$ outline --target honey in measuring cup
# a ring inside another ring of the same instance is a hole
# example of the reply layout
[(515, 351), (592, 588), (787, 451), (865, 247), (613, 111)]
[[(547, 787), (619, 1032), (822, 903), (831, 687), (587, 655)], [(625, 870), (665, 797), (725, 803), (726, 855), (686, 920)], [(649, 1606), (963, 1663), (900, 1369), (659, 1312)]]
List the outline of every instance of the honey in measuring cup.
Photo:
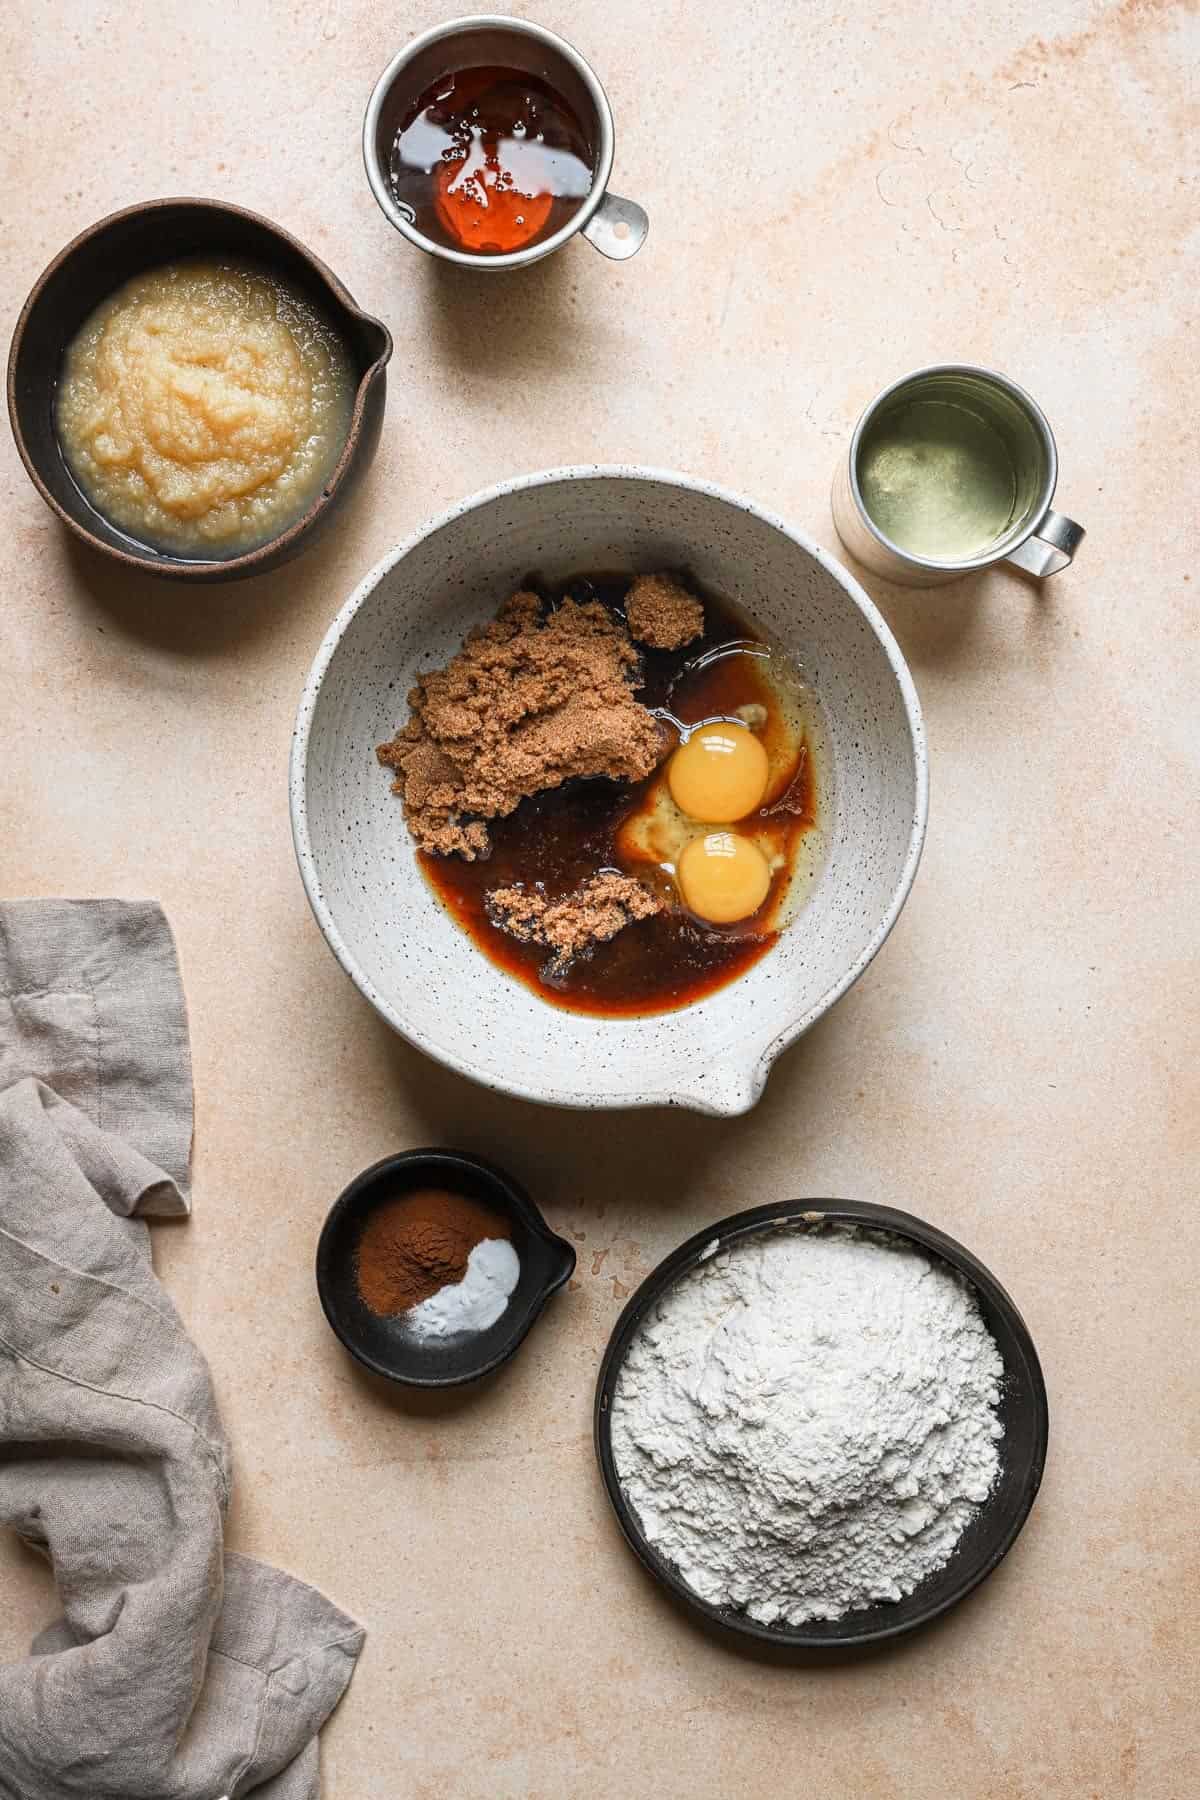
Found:
[(389, 177), (395, 200), (421, 234), (449, 248), (481, 255), (511, 254), (550, 237), (572, 217), (593, 186), (593, 150), (577, 114), (559, 92), (541, 78), (503, 67), (487, 66), (451, 72), (430, 83), (405, 113), (390, 150)]

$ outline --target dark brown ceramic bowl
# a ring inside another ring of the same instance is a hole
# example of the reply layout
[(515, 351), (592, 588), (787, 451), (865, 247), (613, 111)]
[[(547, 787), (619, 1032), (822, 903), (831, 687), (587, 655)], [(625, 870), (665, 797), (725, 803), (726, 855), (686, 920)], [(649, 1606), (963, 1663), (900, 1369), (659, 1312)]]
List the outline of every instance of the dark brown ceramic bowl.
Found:
[[(384, 324), (362, 311), (331, 271), (289, 234), (258, 215), (227, 203), (189, 198), (149, 201), (108, 216), (79, 235), (55, 258), (36, 283), (18, 319), (10, 350), (7, 387), (12, 432), (26, 469), (45, 501), (77, 538), (127, 567), (174, 579), (211, 583), (243, 578), (275, 568), (310, 545), (331, 524), (375, 453), (382, 423), (392, 339)], [(63, 458), (54, 424), (54, 396), (64, 351), (94, 307), (130, 277), (151, 266), (194, 254), (228, 254), (247, 258), (276, 272), (316, 303), (339, 331), (351, 357), (358, 384), (347, 441), (324, 490), (287, 529), (248, 552), (222, 559), (201, 560), (154, 549), (108, 523), (81, 493)]]

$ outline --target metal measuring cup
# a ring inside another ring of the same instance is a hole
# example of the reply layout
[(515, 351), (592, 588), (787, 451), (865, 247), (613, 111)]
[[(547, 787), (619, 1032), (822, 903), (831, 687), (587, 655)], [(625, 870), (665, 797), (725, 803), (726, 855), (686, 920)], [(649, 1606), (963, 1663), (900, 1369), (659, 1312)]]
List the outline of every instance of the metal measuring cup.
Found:
[[(526, 266), (552, 253), (580, 231), (605, 256), (620, 261), (635, 255), (645, 241), (650, 222), (642, 207), (607, 191), (614, 157), (614, 125), (609, 101), (594, 71), (573, 47), (543, 26), (497, 15), (480, 15), (451, 20), (416, 37), (390, 61), (373, 90), (363, 123), (363, 152), (368, 180), (380, 208), (403, 236), (428, 253), (457, 264), (490, 271)], [(388, 175), (389, 152), (406, 109), (429, 83), (445, 73), (451, 62), (460, 68), (497, 65), (540, 77), (560, 92), (574, 109), (593, 147), (592, 187), (571, 218), (550, 237), (506, 254), (485, 254), (452, 248), (425, 235), (413, 224), (395, 198)]]
[[(1033, 398), (1008, 378), (983, 367), (947, 363), (918, 369), (885, 389), (867, 406), (856, 426), (847, 458), (840, 463), (833, 482), (832, 507), (836, 530), (849, 553), (866, 568), (897, 583), (917, 587), (941, 585), (977, 569), (1005, 561), (1040, 579), (1067, 568), (1085, 534), (1083, 527), (1051, 507), (1059, 471), (1056, 444), (1047, 419)], [(1006, 449), (1013, 476), (1013, 502), (1008, 521), (972, 554), (954, 558), (926, 556), (893, 541), (870, 514), (860, 480), (865, 445), (870, 446), (873, 431), (905, 408), (923, 402), (961, 408), (996, 434)]]

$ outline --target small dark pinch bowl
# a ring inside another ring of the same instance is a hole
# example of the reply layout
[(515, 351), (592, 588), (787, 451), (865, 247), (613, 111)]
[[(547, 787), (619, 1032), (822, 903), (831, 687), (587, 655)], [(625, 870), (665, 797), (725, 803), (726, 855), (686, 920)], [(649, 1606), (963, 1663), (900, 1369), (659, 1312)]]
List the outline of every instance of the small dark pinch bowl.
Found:
[[(649, 1572), (718, 1637), (799, 1652), (866, 1650), (920, 1628), (947, 1611), (990, 1575), (1011, 1547), (1030, 1512), (1042, 1478), (1048, 1439), (1048, 1408), (1042, 1372), (1030, 1334), (1012, 1300), (984, 1265), (953, 1239), (908, 1213), (863, 1202), (814, 1199), (776, 1203), (738, 1213), (697, 1233), (661, 1262), (635, 1291), (618, 1320), (601, 1365), (594, 1408), (594, 1442), (604, 1483), (624, 1538)], [(709, 1255), (717, 1242), (723, 1250), (737, 1240), (780, 1229), (822, 1230), (829, 1225), (858, 1226), (903, 1238), (955, 1268), (973, 1288), (984, 1320), (1003, 1359), (1005, 1373), (997, 1412), (1003, 1425), (998, 1480), (944, 1566), (899, 1602), (880, 1602), (831, 1621), (811, 1621), (799, 1627), (764, 1625), (737, 1610), (718, 1607), (701, 1599), (643, 1535), (635, 1510), (624, 1498), (611, 1446), (611, 1402), (624, 1358), (645, 1317), (670, 1288)]]
[[(34, 285), (16, 324), (9, 356), (7, 386), (10, 420), (17, 447), (32, 482), (68, 530), (91, 548), (129, 568), (172, 579), (208, 583), (244, 578), (274, 569), (310, 545), (330, 526), (374, 455), (382, 424), (392, 339), (384, 324), (362, 311), (334, 274), (295, 238), (263, 217), (227, 203), (191, 198), (153, 200), (110, 215), (84, 231), (62, 250)], [(328, 481), (303, 514), (286, 529), (249, 551), (221, 559), (191, 558), (147, 545), (109, 522), (88, 502), (66, 466), (54, 424), (54, 398), (64, 352), (94, 307), (132, 276), (156, 265), (195, 254), (226, 254), (250, 259), (285, 278), (319, 306), (338, 331), (353, 361), (357, 386), (347, 441)]]
[[(398, 1383), (427, 1389), (467, 1384), (493, 1371), (517, 1351), (550, 1297), (566, 1284), (577, 1260), (573, 1246), (552, 1232), (527, 1192), (510, 1176), (474, 1156), (451, 1150), (425, 1148), (387, 1157), (357, 1176), (334, 1203), (320, 1235), (316, 1261), (317, 1290), (328, 1322), (347, 1350), (368, 1369)], [(508, 1217), (521, 1266), (518, 1282), (504, 1313), (489, 1329), (424, 1343), (405, 1328), (402, 1317), (381, 1317), (370, 1310), (359, 1295), (356, 1276), (357, 1246), (369, 1215), (382, 1201), (421, 1187), (440, 1187), (472, 1198)]]

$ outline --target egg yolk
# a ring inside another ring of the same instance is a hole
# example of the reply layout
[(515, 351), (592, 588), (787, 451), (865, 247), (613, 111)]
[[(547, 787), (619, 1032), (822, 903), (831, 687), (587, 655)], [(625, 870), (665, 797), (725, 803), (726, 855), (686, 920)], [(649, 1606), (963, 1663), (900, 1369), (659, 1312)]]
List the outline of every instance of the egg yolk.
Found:
[(668, 767), (668, 784), (677, 807), (691, 818), (704, 823), (729, 823), (744, 817), (759, 807), (768, 787), (769, 765), (766, 751), (760, 740), (744, 725), (724, 722), (698, 728), (677, 747)]
[(680, 854), (676, 869), (678, 883), (688, 909), (699, 917), (714, 924), (730, 923), (750, 916), (764, 903), (771, 885), (771, 871), (765, 856), (753, 841), (730, 832), (716, 832), (691, 840)]

